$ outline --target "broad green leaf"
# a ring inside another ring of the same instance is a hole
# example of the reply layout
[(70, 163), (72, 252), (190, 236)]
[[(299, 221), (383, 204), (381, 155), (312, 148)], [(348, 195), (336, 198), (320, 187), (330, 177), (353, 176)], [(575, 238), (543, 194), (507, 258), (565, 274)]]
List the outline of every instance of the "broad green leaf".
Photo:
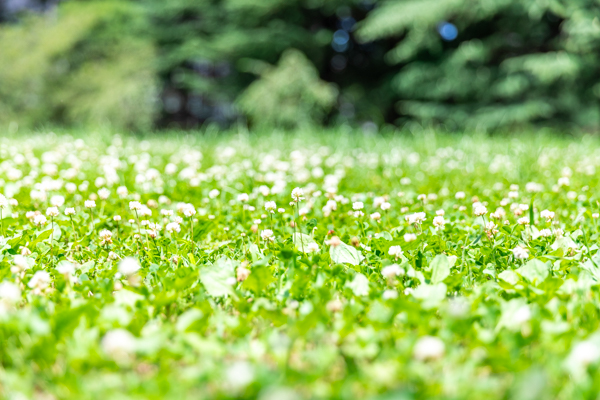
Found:
[(253, 244), (250, 244), (249, 249), (253, 262), (255, 262), (263, 258), (265, 256), (264, 255), (259, 248), (255, 243), (251, 243)]
[(357, 273), (352, 281), (346, 282), (346, 286), (350, 288), (356, 296), (367, 296), (370, 290), (368, 278), (364, 275), (360, 273)]
[(316, 243), (313, 238), (309, 235), (301, 233), (296, 232), (292, 236), (293, 241), (298, 251), (302, 251), (306, 253), (308, 252), (308, 245), (312, 243)]
[(332, 246), (330, 248), (330, 257), (334, 263), (347, 263), (353, 265), (359, 265), (364, 258), (364, 257), (357, 249), (342, 242), (336, 247)]
[(565, 236), (564, 236), (555, 240), (555, 242), (550, 246), (554, 250), (561, 249), (566, 253), (567, 253), (569, 249), (578, 249), (579, 246), (569, 237)]
[(532, 315), (531, 307), (527, 303), (526, 299), (520, 298), (515, 298), (501, 304), (502, 313), (496, 328), (496, 332), (502, 328), (506, 328), (513, 331), (521, 329), (522, 325), (528, 321)]
[(235, 280), (234, 273), (234, 262), (226, 257), (222, 257), (213, 264), (200, 270), (200, 280), (209, 294), (215, 297), (219, 297), (231, 294), (233, 291), (231, 284), (232, 279)]
[(392, 241), (393, 239), (392, 235), (388, 232), (387, 231), (383, 231), (375, 234), (375, 238), (382, 238), (389, 241)]
[(244, 281), (243, 286), (245, 289), (253, 291), (255, 294), (259, 294), (265, 289), (273, 282), (276, 280), (276, 279), (268, 266), (262, 265), (254, 266), (251, 268), (251, 272), (248, 278)]
[(432, 260), (431, 265), (432, 272), (431, 281), (434, 285), (435, 284), (442, 282), (449, 276), (450, 272), (450, 267), (448, 257), (443, 254), (438, 255)]
[(422, 306), (425, 308), (433, 308), (438, 306), (446, 297), (447, 290), (447, 286), (443, 283), (440, 283), (431, 285), (426, 284), (422, 284), (413, 290), (412, 293), (413, 297), (422, 301)]
[(506, 270), (498, 274), (498, 278), (514, 286), (515, 285), (517, 284), (519, 280), (519, 276), (512, 270)]
[(451, 256), (447, 256), (449, 264), (449, 267), (450, 269), (454, 267), (458, 259), (459, 258), (455, 255), (449, 255)]
[(547, 264), (537, 259), (532, 259), (523, 266), (516, 270), (517, 273), (526, 279), (533, 284), (537, 284), (541, 282), (546, 279), (549, 274), (549, 268)]
[(196, 308), (193, 308), (180, 315), (177, 321), (175, 326), (177, 331), (184, 332), (199, 319), (203, 317), (202, 311)]
[(37, 236), (30, 244), (31, 247), (35, 246), (39, 243), (49, 238), (52, 233), (52, 229), (48, 229), (38, 233)]
[(86, 273), (90, 271), (90, 269), (94, 267), (95, 262), (92, 260), (80, 265), (78, 269), (83, 273)]

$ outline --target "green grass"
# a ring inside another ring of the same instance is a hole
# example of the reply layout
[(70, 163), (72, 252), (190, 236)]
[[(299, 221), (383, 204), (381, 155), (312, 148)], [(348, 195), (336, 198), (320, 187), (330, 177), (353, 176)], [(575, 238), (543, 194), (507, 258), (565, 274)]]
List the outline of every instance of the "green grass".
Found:
[[(600, 388), (597, 366), (600, 360), (599, 305), (598, 201), (599, 139), (590, 136), (571, 138), (528, 134), (520, 136), (363, 135), (359, 132), (338, 130), (284, 134), (216, 133), (130, 136), (88, 132), (12, 135), (0, 138), (0, 202), (2, 213), (0, 252), (0, 392), (2, 398), (67, 399), (143, 398), (378, 399), (593, 399)], [(292, 189), (303, 188), (302, 200), (293, 203)], [(273, 214), (264, 209), (266, 201), (277, 202)], [(421, 211), (426, 220), (409, 224)], [(554, 212), (552, 220), (542, 210)]]

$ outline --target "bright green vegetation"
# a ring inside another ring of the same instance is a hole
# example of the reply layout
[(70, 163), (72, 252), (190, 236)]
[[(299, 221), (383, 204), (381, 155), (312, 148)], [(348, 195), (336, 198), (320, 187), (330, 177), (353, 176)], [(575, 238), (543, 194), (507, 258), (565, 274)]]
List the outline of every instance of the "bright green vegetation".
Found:
[(594, 398), (599, 389), (597, 366), (600, 361), (598, 218), (598, 138), (435, 136), (366, 136), (341, 132), (256, 135), (238, 134), (146, 137), (106, 136), (84, 139), (50, 134), (0, 139), (0, 200), (2, 220), (0, 246), (0, 388), (2, 398), (67, 399), (141, 398), (380, 399), (581, 399)]

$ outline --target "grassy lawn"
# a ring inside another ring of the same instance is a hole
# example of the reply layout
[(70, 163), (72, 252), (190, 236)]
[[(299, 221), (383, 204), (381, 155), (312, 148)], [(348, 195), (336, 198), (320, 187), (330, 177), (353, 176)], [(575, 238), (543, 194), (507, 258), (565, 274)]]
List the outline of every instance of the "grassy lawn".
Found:
[(594, 399), (600, 388), (597, 365), (600, 361), (598, 185), (600, 139), (591, 137), (566, 138), (528, 134), (518, 136), (374, 135), (338, 130), (259, 134), (234, 133), (146, 135), (138, 137), (85, 132), (15, 135), (0, 137), (0, 397), (10, 399), (195, 399), (210, 398), (278, 400), (313, 399)]

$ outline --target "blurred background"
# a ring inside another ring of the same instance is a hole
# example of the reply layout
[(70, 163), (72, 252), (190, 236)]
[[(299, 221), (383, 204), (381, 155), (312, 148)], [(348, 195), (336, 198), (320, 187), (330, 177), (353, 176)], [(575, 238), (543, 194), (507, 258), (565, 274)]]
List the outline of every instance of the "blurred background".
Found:
[(76, 1), (0, 0), (0, 127), (11, 130), (52, 126), (79, 127), (104, 124), (121, 130), (190, 129), (210, 124), (226, 127), (241, 123), (250, 127), (292, 129), (307, 126), (333, 126), (342, 124), (375, 131), (383, 126), (437, 126), (450, 131), (490, 131), (544, 125), (555, 129), (597, 131), (600, 125), (600, 7), (596, 0), (99, 0)]

